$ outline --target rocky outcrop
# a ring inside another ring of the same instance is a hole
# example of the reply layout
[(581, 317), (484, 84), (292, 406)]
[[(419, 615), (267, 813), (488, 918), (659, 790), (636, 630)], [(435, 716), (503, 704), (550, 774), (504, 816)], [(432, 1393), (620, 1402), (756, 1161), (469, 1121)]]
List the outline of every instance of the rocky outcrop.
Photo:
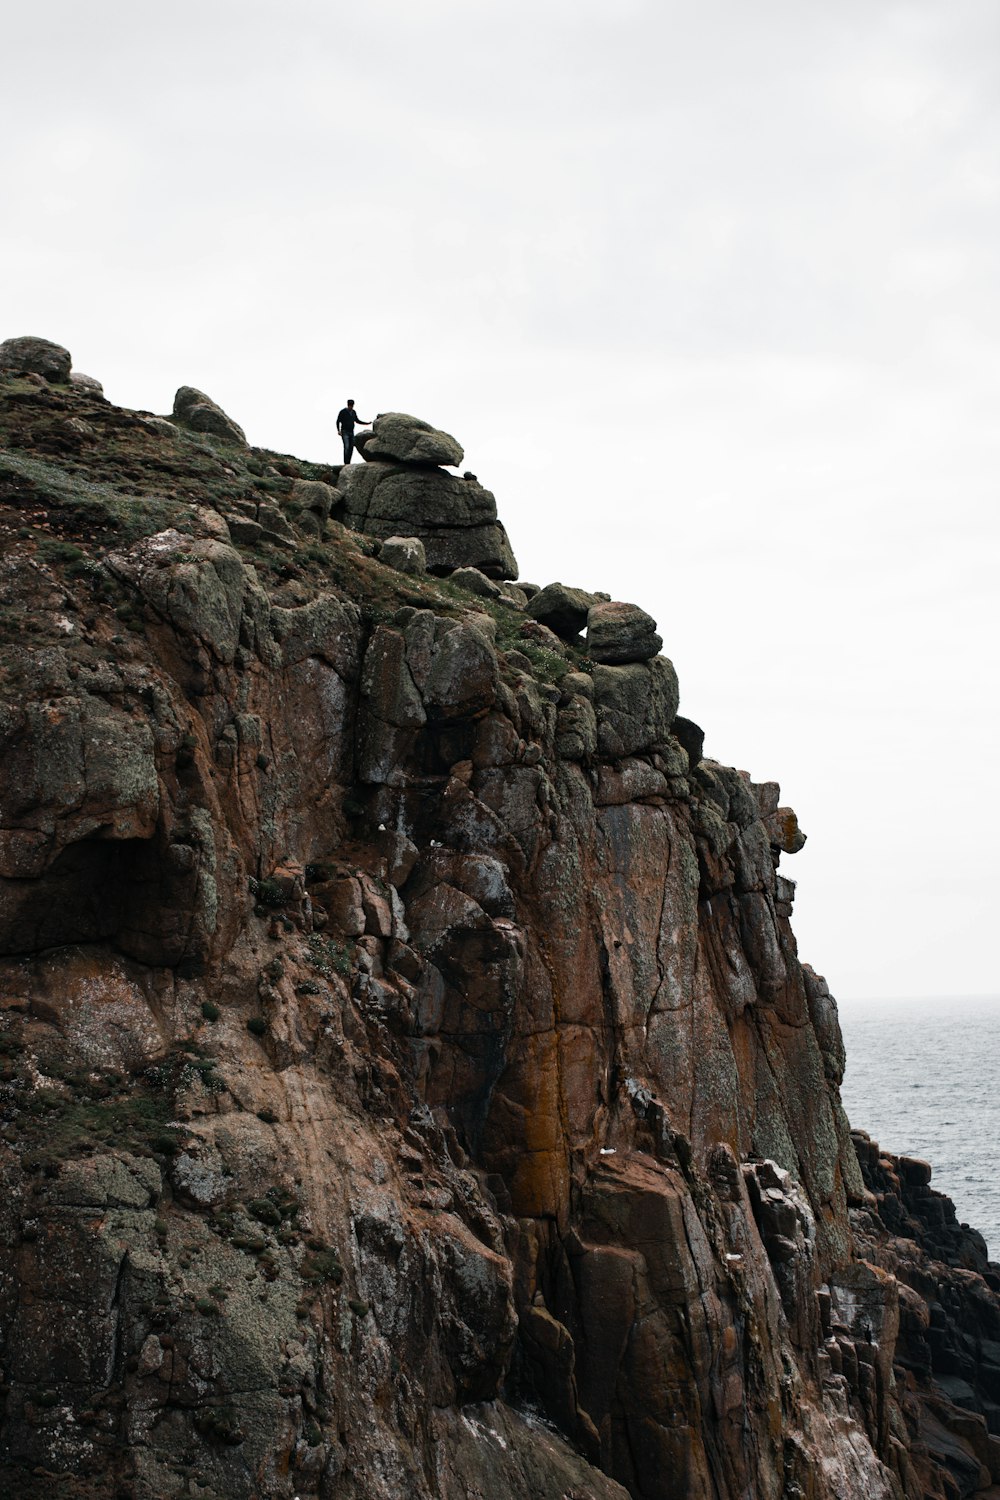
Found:
[(598, 596), (583, 590), (569, 587), (559, 582), (554, 582), (534, 592), (528, 603), (528, 613), (562, 638), (572, 639), (586, 627), (589, 609), (600, 602)]
[(206, 433), (230, 442), (245, 444), (246, 440), (244, 430), (209, 397), (195, 388), (183, 386), (176, 391), (173, 408), (173, 419), (193, 431)]
[(103, 395), (103, 384), (94, 377), (80, 371), (72, 370), (69, 377), (71, 384), (87, 391), (92, 394)]
[(71, 365), (71, 356), (68, 350), (50, 341), (32, 336), (23, 336), (8, 339), (0, 343), (0, 372), (8, 372), (16, 374), (36, 374), (53, 383), (64, 383), (70, 379)]
[(442, 465), (459, 466), (464, 456), (463, 450), (454, 438), (418, 418), (400, 413), (384, 413), (377, 417), (359, 447), (366, 461), (380, 460), (432, 467)]
[[(168, 431), (83, 389), (15, 378), (0, 384), (0, 631), (0, 1161), (0, 1492), (81, 1500), (370, 1500), (595, 1496), (669, 1500), (919, 1500), (988, 1493), (995, 1467), (997, 1274), (913, 1161), (896, 1161), (851, 1133), (838, 1098), (844, 1053), (830, 988), (799, 960), (790, 922), (795, 887), (778, 865), (805, 838), (775, 784), (704, 757), (701, 730), (678, 716), (678, 679), (648, 615), (607, 600), (611, 661), (452, 567), (479, 567), (500, 529), (473, 481), (380, 459), (345, 470)], [(372, 541), (417, 534), (446, 580), (389, 566)], [(470, 501), (463, 519), (426, 499), (453, 486)]]
[(495, 498), (475, 481), (456, 478), (439, 468), (375, 461), (342, 469), (338, 487), (338, 514), (351, 529), (380, 539), (403, 533), (416, 535), (424, 544), (429, 571), (444, 575), (460, 567), (474, 567), (490, 578), (516, 579), (518, 567), (502, 524), (498, 521)]
[(635, 605), (618, 602), (595, 603), (587, 613), (587, 650), (593, 660), (605, 664), (621, 664), (646, 661), (658, 655), (663, 644), (662, 638), (656, 631), (656, 623), (650, 615)]
[(989, 1263), (982, 1235), (958, 1221), (952, 1201), (931, 1187), (932, 1168), (927, 1162), (886, 1152), (863, 1131), (852, 1132), (866, 1191), (854, 1205), (851, 1216), (858, 1252), (897, 1284), (899, 1305), (899, 1333), (890, 1354), (902, 1418), (893, 1435), (911, 1492), (949, 1496), (992, 1494), (1000, 1476), (1000, 1268)]

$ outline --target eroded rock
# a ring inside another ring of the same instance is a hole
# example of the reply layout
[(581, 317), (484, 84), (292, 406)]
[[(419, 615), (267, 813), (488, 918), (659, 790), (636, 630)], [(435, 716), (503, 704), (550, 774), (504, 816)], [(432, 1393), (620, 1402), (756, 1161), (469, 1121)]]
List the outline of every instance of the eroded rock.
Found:
[(474, 482), (458, 479), (437, 468), (409, 469), (380, 460), (343, 469), (338, 483), (345, 524), (358, 531), (382, 539), (397, 535), (416, 535), (425, 546), (428, 570), (443, 575), (461, 567), (474, 567), (492, 579), (516, 579), (518, 570), (505, 532), (497, 517), (494, 495)]
[(635, 605), (616, 602), (599, 602), (590, 607), (587, 617), (587, 650), (593, 661), (605, 664), (620, 664), (645, 661), (657, 656), (663, 643), (652, 617)]
[(406, 414), (394, 412), (380, 414), (375, 420), (361, 450), (366, 461), (386, 460), (424, 466), (460, 465), (464, 455), (461, 447), (454, 438), (418, 418)]
[[(505, 607), (503, 540), (488, 493), (417, 458), (337, 468), (178, 439), (178, 427), (110, 409), (117, 451), (106, 471), (97, 430), (53, 429), (117, 525), (81, 529), (71, 565), (12, 525), (3, 532), (8, 590), (32, 621), (31, 641), (8, 640), (0, 685), (0, 1150), (5, 1182), (0, 1201), (0, 1491), (39, 1500), (68, 1485), (85, 1500), (333, 1497), (647, 1495), (887, 1500), (983, 1490), (998, 1465), (1000, 1274), (916, 1158), (895, 1158), (849, 1128), (838, 1097), (844, 1049), (827, 984), (799, 961), (790, 925), (793, 886), (775, 867), (802, 839), (776, 785), (704, 756), (701, 730), (677, 716), (678, 684), (647, 615), (603, 599), (588, 605), (606, 649), (642, 657), (588, 664), (569, 618)], [(2, 447), (32, 446), (36, 423), (97, 410), (90, 394), (32, 373), (0, 412)], [(381, 563), (424, 505), (419, 534), (435, 571), (474, 566), (476, 594), (405, 579)], [(122, 461), (156, 482), (132, 503), (120, 489)], [(331, 510), (383, 542), (382, 554), (341, 525)]]
[(176, 391), (172, 415), (176, 421), (194, 431), (207, 433), (225, 440), (245, 445), (246, 441), (244, 430), (209, 397), (195, 388), (183, 386)]
[(48, 340), (34, 336), (22, 336), (7, 339), (0, 346), (0, 370), (16, 373), (31, 373), (40, 375), (51, 383), (61, 383), (70, 380), (71, 356), (68, 350)]
[(418, 537), (392, 536), (383, 541), (379, 555), (381, 562), (401, 573), (417, 575), (426, 572), (426, 552), (423, 544)]

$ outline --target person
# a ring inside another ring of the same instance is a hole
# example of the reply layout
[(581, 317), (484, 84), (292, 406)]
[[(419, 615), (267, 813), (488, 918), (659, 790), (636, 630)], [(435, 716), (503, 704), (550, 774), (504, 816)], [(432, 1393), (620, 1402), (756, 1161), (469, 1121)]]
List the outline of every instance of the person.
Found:
[(339, 413), (337, 419), (337, 430), (343, 441), (344, 459), (345, 464), (351, 463), (354, 446), (354, 427), (358, 422), (362, 426), (368, 426), (369, 422), (359, 417), (355, 410), (355, 403), (353, 399), (348, 399), (346, 405)]

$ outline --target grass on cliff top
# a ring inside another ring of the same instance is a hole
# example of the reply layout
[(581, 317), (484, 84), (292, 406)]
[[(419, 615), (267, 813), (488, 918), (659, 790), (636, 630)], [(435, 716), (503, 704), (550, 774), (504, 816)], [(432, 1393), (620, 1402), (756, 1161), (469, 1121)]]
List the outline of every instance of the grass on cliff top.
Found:
[[(116, 605), (121, 629), (142, 629), (136, 605), (111, 596), (110, 586), (97, 580), (93, 566), (106, 551), (174, 526), (190, 530), (194, 507), (207, 507), (228, 518), (251, 515), (260, 501), (276, 503), (296, 533), (294, 547), (282, 546), (265, 535), (252, 542), (233, 542), (276, 603), (292, 607), (330, 589), (359, 605), (369, 625), (389, 621), (401, 607), (423, 608), (448, 617), (477, 609), (496, 620), (498, 650), (521, 652), (540, 681), (555, 683), (569, 670), (588, 668), (583, 650), (570, 643), (559, 651), (522, 633), (527, 617), (507, 603), (475, 595), (446, 579), (400, 574), (377, 561), (372, 540), (332, 520), (321, 536), (309, 535), (304, 516), (290, 499), (296, 478), (336, 484), (339, 466), (233, 444), (206, 434), (150, 423), (146, 414), (119, 408), (86, 390), (0, 376), (0, 528), (14, 544), (31, 548), (65, 586), (85, 614), (94, 603), (77, 589), (90, 575), (97, 601)], [(28, 600), (9, 600), (0, 634), (13, 640), (37, 611), (25, 610)]]
[(164, 495), (150, 494), (140, 497), (123, 493), (107, 483), (90, 479), (79, 473), (70, 473), (57, 464), (27, 455), (0, 451), (0, 498), (26, 505), (43, 505), (48, 512), (47, 519), (58, 524), (60, 530), (85, 538), (108, 532), (113, 533), (117, 544), (130, 542), (165, 529), (190, 509), (184, 502)]
[(522, 635), (522, 628), (533, 625), (524, 612), (505, 602), (478, 595), (443, 577), (402, 574), (380, 562), (373, 554), (372, 540), (333, 520), (324, 538), (305, 541), (295, 553), (280, 551), (263, 543), (239, 546), (241, 553), (258, 568), (287, 581), (297, 582), (319, 592), (332, 587), (344, 597), (359, 604), (369, 624), (391, 623), (400, 608), (429, 609), (437, 615), (459, 617), (473, 610), (490, 615), (497, 624), (496, 645), (500, 652), (517, 650), (527, 658), (537, 678), (555, 683), (570, 670), (588, 671), (592, 665), (582, 646), (564, 642), (564, 654)]

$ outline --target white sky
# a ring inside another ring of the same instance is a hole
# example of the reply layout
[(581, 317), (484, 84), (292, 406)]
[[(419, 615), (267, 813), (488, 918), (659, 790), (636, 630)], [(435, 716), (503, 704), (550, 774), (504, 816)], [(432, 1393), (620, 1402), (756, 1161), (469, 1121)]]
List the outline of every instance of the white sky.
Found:
[(407, 409), (455, 433), (480, 479), (495, 491), (525, 578), (605, 589), (652, 611), (681, 678), (682, 710), (705, 726), (709, 754), (781, 783), (811, 840), (785, 871), (797, 879), (799, 947), (841, 997), (995, 993), (998, 824), (997, 567), (1000, 173), (1000, 9), (994, 0), (601, 0), (179, 0), (167, 8), (129, 0), (7, 8), (0, 110), (0, 337), (32, 332), (62, 342), (116, 403), (166, 412), (180, 383), (206, 388), (263, 446), (336, 460), (335, 412), (351, 394), (362, 413)]

